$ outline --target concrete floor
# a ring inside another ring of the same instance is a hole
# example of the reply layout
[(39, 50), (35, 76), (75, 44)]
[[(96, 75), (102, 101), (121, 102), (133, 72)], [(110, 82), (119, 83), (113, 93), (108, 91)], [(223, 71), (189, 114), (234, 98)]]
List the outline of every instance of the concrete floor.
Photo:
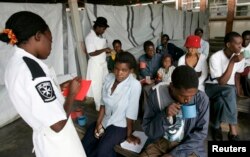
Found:
[[(32, 144), (32, 130), (20, 117), (19, 119), (8, 125), (2, 128), (0, 128), (0, 157), (35, 157), (35, 156), (32, 152), (33, 145)], [(240, 113), (239, 114), (239, 126), (238, 126), (241, 139), (250, 141), (250, 123), (249, 118), (250, 120), (250, 114)], [(94, 107), (85, 103), (84, 102), (84, 106), (82, 103), (78, 103), (77, 106), (83, 106), (85, 114), (87, 115), (88, 119), (88, 125), (93, 122), (96, 118), (97, 117), (97, 113), (94, 109)], [(224, 134), (224, 139), (227, 140), (227, 135), (228, 127), (227, 125), (223, 125), (222, 129)], [(211, 140), (210, 130), (209, 135), (207, 139)], [(139, 127), (138, 125), (137, 128)]]

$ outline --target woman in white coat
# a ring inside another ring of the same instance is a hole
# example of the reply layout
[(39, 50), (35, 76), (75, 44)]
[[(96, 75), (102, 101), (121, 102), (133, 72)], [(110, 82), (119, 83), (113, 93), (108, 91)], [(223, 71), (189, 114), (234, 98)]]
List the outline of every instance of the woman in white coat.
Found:
[(14, 14), (7, 20), (5, 28), (1, 34), (0, 32), (0, 40), (5, 42), (14, 46), (15, 51), (6, 68), (5, 75), (5, 83), (9, 96), (17, 111), (24, 120), (33, 130), (33, 141), (36, 157), (68, 157), (72, 156), (77, 157), (86, 157), (85, 152), (81, 144), (80, 140), (69, 115), (73, 105), (74, 99), (80, 88), (80, 79), (78, 78), (73, 79), (70, 83), (70, 91), (69, 95), (65, 100), (64, 98), (52, 77), (49, 68), (41, 60), (47, 58), (50, 54), (52, 42), (52, 36), (49, 28), (45, 21), (38, 15), (27, 11), (22, 11)]
[(108, 73), (108, 71), (106, 59), (106, 53), (110, 53), (111, 49), (107, 47), (107, 41), (106, 39), (102, 37), (102, 35), (105, 31), (108, 26), (106, 18), (102, 17), (98, 17), (94, 23), (93, 30), (90, 31), (85, 40), (86, 48), (89, 55), (88, 65), (87, 69), (87, 73), (86, 77), (87, 79), (92, 81), (89, 91), (87, 95), (94, 98), (94, 101), (96, 106), (96, 110), (99, 111), (100, 108), (101, 94), (102, 87), (103, 81), (105, 77)]

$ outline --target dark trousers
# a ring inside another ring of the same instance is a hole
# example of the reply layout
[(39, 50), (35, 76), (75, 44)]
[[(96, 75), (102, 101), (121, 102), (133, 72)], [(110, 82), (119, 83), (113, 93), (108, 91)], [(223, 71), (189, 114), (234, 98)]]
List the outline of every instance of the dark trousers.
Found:
[(100, 136), (100, 139), (95, 138), (94, 133), (96, 122), (93, 122), (89, 127), (83, 139), (82, 138), (82, 143), (86, 153), (87, 157), (116, 157), (116, 153), (114, 150), (114, 146), (124, 141), (126, 137), (127, 132), (127, 128), (117, 127), (113, 125), (109, 126), (105, 129), (105, 132), (101, 138)]
[(139, 114), (139, 118), (142, 119), (143, 119), (144, 111), (145, 106), (148, 106), (147, 103), (150, 91), (155, 84), (156, 83), (151, 83), (153, 84), (147, 85), (147, 84), (142, 86), (142, 89), (140, 99)]
[(226, 85), (210, 84), (206, 84), (206, 93), (210, 99), (211, 103), (211, 105), (210, 103), (212, 115), (209, 117), (212, 117), (212, 121), (213, 125), (214, 128), (218, 128), (220, 127), (220, 123), (223, 122), (230, 124), (237, 124), (237, 114), (236, 95), (236, 91), (235, 86), (231, 85)]

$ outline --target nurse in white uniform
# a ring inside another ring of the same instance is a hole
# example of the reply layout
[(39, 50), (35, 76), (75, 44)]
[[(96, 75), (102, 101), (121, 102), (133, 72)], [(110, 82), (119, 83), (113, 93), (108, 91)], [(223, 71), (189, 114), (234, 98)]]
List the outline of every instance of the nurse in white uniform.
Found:
[(85, 153), (71, 119), (69, 116), (74, 100), (75, 95), (79, 90), (80, 78), (75, 78), (70, 84), (70, 91), (69, 95), (65, 100), (52, 77), (49, 68), (39, 59), (46, 59), (49, 55), (51, 50), (52, 38), (50, 30), (48, 26), (40, 16), (31, 12), (22, 11), (14, 14), (7, 20), (5, 28), (1, 34), (0, 32), (0, 40), (13, 45), (15, 49), (15, 53), (9, 61), (5, 73), (5, 83), (11, 100), (19, 114), (28, 124), (33, 130), (33, 141), (35, 153), (37, 157), (86, 157)]
[(93, 30), (90, 31), (85, 40), (86, 48), (89, 55), (88, 65), (87, 70), (87, 74), (86, 78), (89, 80), (93, 80), (92, 81), (89, 91), (87, 95), (94, 98), (94, 101), (96, 106), (96, 110), (99, 111), (101, 98), (101, 93), (103, 81), (105, 77), (108, 73), (108, 71), (106, 59), (106, 53), (110, 53), (111, 49), (107, 47), (107, 41), (106, 39), (102, 37), (102, 35), (105, 31), (108, 26), (106, 18), (102, 17), (98, 17), (94, 23)]

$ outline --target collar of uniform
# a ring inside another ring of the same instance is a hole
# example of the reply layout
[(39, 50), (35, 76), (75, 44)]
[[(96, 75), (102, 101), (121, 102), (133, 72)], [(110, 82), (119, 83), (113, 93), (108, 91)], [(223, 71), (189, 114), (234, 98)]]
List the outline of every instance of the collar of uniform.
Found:
[(40, 64), (40, 66), (48, 68), (46, 64), (44, 63), (39, 59), (34, 56), (23, 49), (16, 46), (15, 47), (16, 52), (15, 50), (15, 52), (22, 56), (24, 56), (30, 58), (34, 60)]
[[(123, 89), (130, 86), (130, 82), (132, 78), (133, 80), (133, 76), (134, 75), (130, 74), (129, 75), (126, 79), (119, 83), (113, 93), (120, 93), (120, 91), (124, 91), (126, 89)], [(111, 89), (116, 79), (114, 74), (113, 73), (112, 78), (110, 81), (109, 88), (109, 93), (111, 93)]]

